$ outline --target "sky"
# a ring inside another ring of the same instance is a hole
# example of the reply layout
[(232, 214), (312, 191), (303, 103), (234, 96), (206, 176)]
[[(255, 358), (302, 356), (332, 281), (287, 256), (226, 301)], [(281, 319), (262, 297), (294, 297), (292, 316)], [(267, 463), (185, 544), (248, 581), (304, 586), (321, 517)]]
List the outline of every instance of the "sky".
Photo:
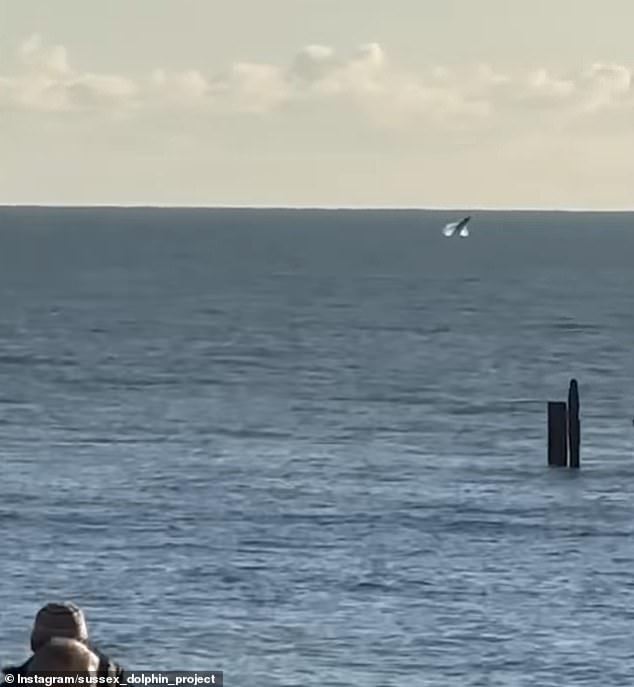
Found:
[(634, 209), (634, 0), (171, 0), (0, 0), (0, 204), (390, 207)]

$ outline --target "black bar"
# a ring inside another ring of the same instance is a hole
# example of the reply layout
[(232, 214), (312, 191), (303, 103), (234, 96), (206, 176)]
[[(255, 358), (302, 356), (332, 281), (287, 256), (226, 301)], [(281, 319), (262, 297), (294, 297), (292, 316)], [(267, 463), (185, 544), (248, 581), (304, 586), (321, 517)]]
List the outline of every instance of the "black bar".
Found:
[(567, 467), (567, 410), (565, 402), (554, 402), (550, 401), (548, 404), (548, 465), (556, 467)]
[(570, 457), (569, 468), (579, 469), (580, 465), (580, 433), (579, 402), (578, 387), (576, 379), (572, 379), (570, 383), (568, 398), (568, 441), (570, 449)]

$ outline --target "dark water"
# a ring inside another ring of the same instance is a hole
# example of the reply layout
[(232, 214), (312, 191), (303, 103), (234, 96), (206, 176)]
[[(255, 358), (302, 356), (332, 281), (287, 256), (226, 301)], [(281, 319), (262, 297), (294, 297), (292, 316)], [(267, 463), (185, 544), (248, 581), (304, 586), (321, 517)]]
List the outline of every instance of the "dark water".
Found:
[[(469, 240), (446, 240), (439, 228), (456, 215), (410, 212), (0, 209), (0, 393), (2, 569), (0, 579), (3, 625), (1, 656), (7, 662), (24, 657), (33, 613), (49, 598), (71, 598), (85, 607), (91, 629), (103, 647), (132, 669), (223, 669), (227, 685), (465, 686), (470, 685), (625, 685), (634, 681), (634, 268), (634, 214), (476, 213)], [(583, 470), (577, 475), (545, 468), (545, 401), (565, 398), (570, 377), (580, 380)]]

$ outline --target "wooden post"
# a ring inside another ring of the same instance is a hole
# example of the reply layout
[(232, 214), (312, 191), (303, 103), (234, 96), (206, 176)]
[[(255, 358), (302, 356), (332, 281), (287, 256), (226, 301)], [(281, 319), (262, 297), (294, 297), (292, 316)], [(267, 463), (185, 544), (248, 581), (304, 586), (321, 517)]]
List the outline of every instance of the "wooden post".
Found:
[(567, 467), (567, 411), (565, 402), (551, 402), (548, 402), (548, 465), (555, 467)]
[(568, 397), (568, 442), (570, 449), (570, 456), (569, 467), (575, 469), (580, 467), (580, 431), (578, 387), (576, 379), (572, 379), (570, 383)]

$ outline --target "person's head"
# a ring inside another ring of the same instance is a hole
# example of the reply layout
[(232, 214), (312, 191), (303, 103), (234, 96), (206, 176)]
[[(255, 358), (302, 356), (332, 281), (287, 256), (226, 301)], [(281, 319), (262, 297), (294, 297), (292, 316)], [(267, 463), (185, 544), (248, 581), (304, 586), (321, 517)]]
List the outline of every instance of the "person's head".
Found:
[(64, 672), (96, 674), (99, 666), (99, 659), (86, 645), (74, 639), (59, 637), (54, 637), (38, 648), (29, 662), (27, 670), (31, 673)]
[(31, 647), (34, 653), (53, 637), (66, 638), (84, 642), (88, 639), (88, 633), (84, 615), (80, 608), (72, 603), (66, 602), (64, 603), (50, 603), (39, 610), (36, 616), (31, 636)]

